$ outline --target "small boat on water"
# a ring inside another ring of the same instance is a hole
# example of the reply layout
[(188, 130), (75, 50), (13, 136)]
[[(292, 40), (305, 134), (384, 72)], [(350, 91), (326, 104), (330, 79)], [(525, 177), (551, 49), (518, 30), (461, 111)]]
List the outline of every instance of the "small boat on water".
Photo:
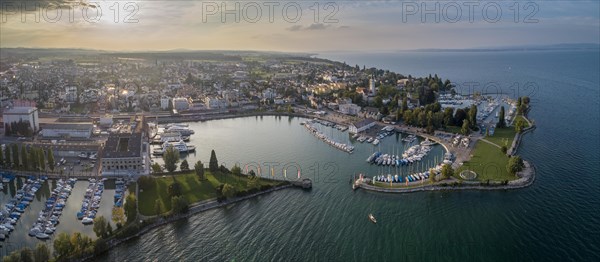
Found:
[(374, 214), (369, 214), (368, 217), (371, 222), (376, 224), (377, 222), (374, 216), (372, 215)]
[(180, 140), (180, 141), (175, 143), (169, 142), (165, 142), (160, 149), (155, 149), (153, 152), (154, 155), (162, 155), (166, 151), (169, 146), (172, 146), (181, 153), (185, 153), (194, 152), (195, 150), (195, 146), (193, 145), (188, 145), (184, 142)]
[(43, 233), (39, 232), (41, 233), (36, 234), (36, 238), (41, 239), (49, 239), (49, 235), (44, 233)]

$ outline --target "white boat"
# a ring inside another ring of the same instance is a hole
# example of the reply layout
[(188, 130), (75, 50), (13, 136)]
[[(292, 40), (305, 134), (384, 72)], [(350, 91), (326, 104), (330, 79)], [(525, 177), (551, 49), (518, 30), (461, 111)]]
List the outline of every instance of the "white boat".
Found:
[(374, 214), (369, 214), (368, 217), (371, 222), (376, 224), (377, 222), (377, 221), (373, 215)]
[(179, 153), (185, 153), (194, 152), (195, 150), (195, 146), (193, 145), (188, 145), (184, 142), (180, 140), (179, 142), (174, 142), (176, 143), (171, 142), (167, 142), (163, 143), (162, 147), (153, 151), (153, 154), (157, 155), (161, 155), (171, 146), (175, 149), (179, 151)]
[(172, 126), (165, 130), (167, 132), (177, 132), (181, 134), (183, 136), (187, 136), (191, 135), (195, 133), (194, 130), (187, 128), (189, 127), (177, 126)]
[(39, 232), (41, 233), (36, 234), (36, 238), (41, 239), (49, 239), (49, 235), (44, 233), (43, 233)]

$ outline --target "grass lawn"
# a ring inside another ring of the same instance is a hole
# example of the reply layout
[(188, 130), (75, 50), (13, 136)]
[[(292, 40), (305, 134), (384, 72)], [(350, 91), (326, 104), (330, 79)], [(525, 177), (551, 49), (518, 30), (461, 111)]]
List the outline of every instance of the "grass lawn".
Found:
[(506, 145), (508, 149), (511, 146), (515, 136), (516, 132), (514, 128), (515, 127), (509, 127), (505, 128), (496, 128), (493, 136), (485, 137), (485, 139), (499, 146)]
[(488, 179), (491, 181), (496, 181), (513, 180), (517, 177), (509, 174), (506, 168), (509, 159), (506, 155), (502, 153), (500, 149), (488, 143), (478, 140), (473, 151), (471, 160), (467, 161), (459, 168), (455, 172), (455, 178), (461, 179), (459, 175), (462, 170), (471, 170), (477, 173), (477, 180), (481, 181), (485, 181)]
[(520, 119), (522, 119), (524, 123), (525, 123), (524, 128), (528, 128), (529, 126), (528, 122), (523, 119), (522, 115), (517, 115), (514, 120), (513, 125), (514, 126), (516, 122)]
[[(216, 198), (217, 196), (216, 188), (221, 184), (227, 183), (233, 186), (237, 192), (246, 189), (248, 179), (245, 177), (219, 173), (215, 175), (208, 171), (205, 172), (206, 180), (200, 181), (192, 170), (190, 173), (175, 175), (175, 180), (182, 185), (182, 194), (190, 204), (204, 200)], [(168, 188), (174, 181), (173, 176), (166, 175), (166, 177), (155, 177), (155, 186), (148, 188), (140, 188), (139, 199), (139, 212), (143, 215), (155, 215), (154, 207), (156, 199), (160, 199), (166, 211), (171, 210), (171, 201), (168, 192)], [(280, 183), (276, 181), (261, 180), (259, 185), (276, 185)]]

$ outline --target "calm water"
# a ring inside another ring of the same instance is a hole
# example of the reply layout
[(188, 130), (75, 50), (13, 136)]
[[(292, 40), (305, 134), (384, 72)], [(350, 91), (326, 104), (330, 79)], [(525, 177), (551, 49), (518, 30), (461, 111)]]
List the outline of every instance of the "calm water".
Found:
[[(377, 66), (415, 76), (435, 73), (462, 85), (466, 82), (495, 83), (507, 92), (514, 83), (519, 83), (520, 95), (527, 94), (532, 97), (533, 110), (530, 114), (539, 128), (527, 135), (519, 153), (537, 166), (538, 176), (533, 186), (516, 191), (472, 192), (429, 192), (394, 195), (351, 190), (348, 179), (355, 172), (375, 173), (381, 171), (364, 163), (374, 146), (361, 144), (354, 155), (349, 155), (324, 144), (298, 125), (299, 119), (265, 117), (224, 120), (193, 124), (197, 134), (192, 138), (199, 152), (187, 158), (208, 162), (211, 149), (215, 149), (219, 160), (230, 166), (237, 161), (244, 163), (254, 161), (262, 165), (263, 174), (268, 175), (267, 162), (300, 164), (302, 175), (314, 178), (313, 191), (284, 190), (226, 207), (198, 214), (186, 220), (156, 229), (138, 239), (118, 247), (99, 259), (107, 261), (138, 261), (150, 259), (161, 261), (460, 261), (559, 261), (566, 260), (591, 261), (600, 259), (600, 193), (599, 117), (600, 56), (598, 51), (557, 51), (551, 52), (443, 53), (406, 53), (359, 55), (339, 54), (324, 56), (352, 64)], [(402, 145), (394, 143), (395, 137), (387, 137), (385, 143), (392, 150)], [(375, 226), (368, 221), (367, 213), (374, 213), (379, 223)], [(527, 82), (533, 82), (537, 88), (523, 89)]]
[[(599, 53), (595, 51), (555, 52), (441, 53), (411, 53), (325, 56), (353, 64), (366, 64), (414, 75), (437, 73), (456, 82), (496, 83), (508, 92), (510, 86), (519, 83), (521, 94), (531, 95), (533, 106), (532, 116), (539, 128), (526, 136), (519, 154), (536, 164), (538, 177), (534, 185), (523, 190), (488, 192), (432, 192), (392, 195), (350, 190), (348, 176), (360, 170), (368, 172), (363, 156), (345, 154), (323, 144), (296, 127), (296, 120), (284, 118), (249, 118), (196, 124), (197, 136), (202, 137), (196, 158), (208, 161), (210, 149), (215, 148), (219, 159), (230, 163), (234, 161), (265, 161), (299, 162), (303, 169), (316, 168), (313, 163), (319, 163), (318, 176), (312, 191), (286, 190), (193, 216), (186, 221), (162, 227), (140, 238), (117, 248), (101, 260), (141, 260), (146, 259), (200, 261), (308, 261), (456, 261), (571, 260), (588, 261), (600, 258), (600, 216), (597, 210), (600, 206), (599, 121)], [(366, 217), (369, 212), (374, 213), (380, 223), (372, 225)], [(325, 163), (335, 163), (335, 171), (324, 170)], [(536, 87), (526, 90), (523, 86), (532, 81)]]

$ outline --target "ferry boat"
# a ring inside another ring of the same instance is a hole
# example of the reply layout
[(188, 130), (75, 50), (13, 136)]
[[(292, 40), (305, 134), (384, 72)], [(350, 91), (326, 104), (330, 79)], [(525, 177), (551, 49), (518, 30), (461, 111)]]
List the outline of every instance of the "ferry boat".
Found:
[(171, 142), (167, 142), (163, 143), (162, 147), (158, 149), (155, 149), (153, 152), (154, 155), (160, 155), (164, 154), (164, 153), (169, 146), (172, 146), (181, 153), (185, 153), (194, 152), (196, 147), (192, 145), (188, 145), (184, 142), (180, 140), (181, 141), (173, 143)]
[(195, 133), (194, 130), (191, 129), (187, 127), (181, 126), (171, 126), (164, 131), (169, 132), (177, 132), (181, 134), (183, 136), (187, 136), (191, 135)]

